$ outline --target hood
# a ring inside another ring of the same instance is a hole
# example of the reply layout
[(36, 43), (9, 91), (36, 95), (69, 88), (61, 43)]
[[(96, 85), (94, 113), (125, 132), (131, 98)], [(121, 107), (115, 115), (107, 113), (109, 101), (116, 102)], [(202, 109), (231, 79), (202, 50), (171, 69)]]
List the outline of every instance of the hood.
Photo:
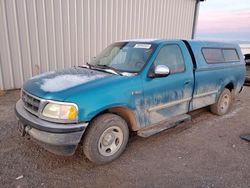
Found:
[(71, 94), (68, 91), (80, 86), (86, 85), (92, 82), (97, 82), (95, 81), (101, 80), (112, 77), (120, 77), (118, 76), (107, 73), (100, 71), (92, 70), (85, 68), (80, 67), (76, 67), (76, 68), (65, 69), (60, 71), (55, 71), (49, 72), (35, 76), (33, 77), (29, 80), (23, 85), (23, 89), (29, 93), (35, 96), (46, 99), (61, 100), (62, 100), (66, 98)]

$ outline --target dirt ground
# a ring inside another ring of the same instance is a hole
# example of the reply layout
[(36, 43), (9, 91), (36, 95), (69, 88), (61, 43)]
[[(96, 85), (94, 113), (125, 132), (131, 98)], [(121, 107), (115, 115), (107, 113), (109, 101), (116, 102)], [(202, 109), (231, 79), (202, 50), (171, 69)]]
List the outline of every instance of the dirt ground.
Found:
[(250, 143), (240, 139), (239, 135), (246, 133), (250, 133), (250, 87), (247, 87), (236, 100), (230, 112), (226, 115), (221, 117), (211, 114), (208, 110), (204, 109), (200, 111), (194, 116), (192, 121), (170, 130), (168, 130), (148, 138), (141, 138), (135, 135), (131, 137), (127, 148), (120, 158), (109, 164), (101, 166), (95, 166), (85, 158), (83, 153), (79, 148), (75, 155), (71, 157), (67, 157), (57, 156), (48, 152), (27, 138), (20, 137), (17, 130), (17, 121), (14, 114), (14, 106), (19, 97), (19, 91), (9, 91), (5, 95), (0, 97), (0, 187), (115, 187), (188, 187), (220, 187), (234, 188), (239, 187), (250, 187)]

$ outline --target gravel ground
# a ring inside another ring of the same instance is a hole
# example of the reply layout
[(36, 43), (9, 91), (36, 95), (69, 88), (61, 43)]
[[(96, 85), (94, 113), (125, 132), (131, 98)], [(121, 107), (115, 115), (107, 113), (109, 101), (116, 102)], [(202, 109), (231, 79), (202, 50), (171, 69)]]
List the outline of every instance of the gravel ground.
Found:
[(168, 130), (147, 138), (141, 138), (135, 135), (131, 136), (129, 143), (125, 151), (120, 158), (109, 164), (101, 166), (95, 166), (85, 158), (83, 153), (80, 148), (73, 157), (69, 157), (57, 156), (48, 152), (27, 138), (20, 137), (17, 130), (17, 121), (14, 114), (14, 106), (19, 97), (19, 91), (8, 91), (5, 95), (0, 97), (0, 187), (151, 187), (221, 187), (233, 188), (240, 187), (250, 187), (250, 143), (240, 139), (239, 135), (246, 133), (250, 133), (250, 87), (245, 89), (236, 100), (230, 112), (224, 116), (217, 116), (212, 114), (206, 109), (201, 110), (196, 113), (191, 122), (185, 123), (178, 127)]

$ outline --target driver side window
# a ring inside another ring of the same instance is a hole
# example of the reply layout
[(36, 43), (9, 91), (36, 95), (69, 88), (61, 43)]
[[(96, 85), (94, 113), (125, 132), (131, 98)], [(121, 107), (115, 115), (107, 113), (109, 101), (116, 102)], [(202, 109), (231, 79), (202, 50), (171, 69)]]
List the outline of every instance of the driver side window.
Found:
[(176, 73), (182, 72), (185, 70), (185, 66), (184, 61), (181, 50), (179, 46), (174, 44), (170, 44), (170, 45), (163, 46), (160, 50), (160, 51), (155, 60), (154, 65), (154, 66), (161, 65), (165, 65), (168, 67), (169, 67), (171, 74)]

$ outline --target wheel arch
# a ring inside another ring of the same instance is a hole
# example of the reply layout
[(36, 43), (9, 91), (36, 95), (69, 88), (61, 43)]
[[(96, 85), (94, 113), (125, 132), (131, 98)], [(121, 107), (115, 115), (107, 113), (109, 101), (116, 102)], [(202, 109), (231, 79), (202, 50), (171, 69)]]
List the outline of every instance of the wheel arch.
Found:
[(111, 107), (107, 109), (105, 109), (100, 112), (93, 117), (92, 120), (99, 116), (99, 115), (107, 113), (111, 113), (115, 114), (119, 116), (125, 120), (127, 124), (129, 129), (133, 131), (135, 131), (139, 130), (139, 125), (136, 118), (135, 114), (127, 107), (123, 106), (114, 106), (116, 107)]
[(227, 84), (226, 84), (224, 88), (226, 88), (230, 90), (231, 93), (235, 88), (235, 87), (232, 81), (230, 82)]
[(217, 92), (216, 97), (216, 102), (218, 101), (221, 94), (224, 90), (225, 89), (229, 89), (229, 90), (231, 93), (234, 100), (235, 93), (234, 95), (235, 91), (235, 86), (233, 81), (228, 80), (228, 81), (221, 83)]
[(107, 110), (108, 112), (116, 114), (123, 118), (127, 123), (130, 130), (135, 131), (139, 130), (139, 128), (136, 118), (135, 114), (128, 108), (126, 107), (114, 107), (112, 108), (111, 108)]
[(224, 88), (229, 89), (229, 90), (231, 93), (233, 101), (235, 98), (235, 94), (236, 96), (235, 91), (236, 91), (235, 88), (235, 83), (234, 85), (233, 81), (230, 82), (224, 86)]

